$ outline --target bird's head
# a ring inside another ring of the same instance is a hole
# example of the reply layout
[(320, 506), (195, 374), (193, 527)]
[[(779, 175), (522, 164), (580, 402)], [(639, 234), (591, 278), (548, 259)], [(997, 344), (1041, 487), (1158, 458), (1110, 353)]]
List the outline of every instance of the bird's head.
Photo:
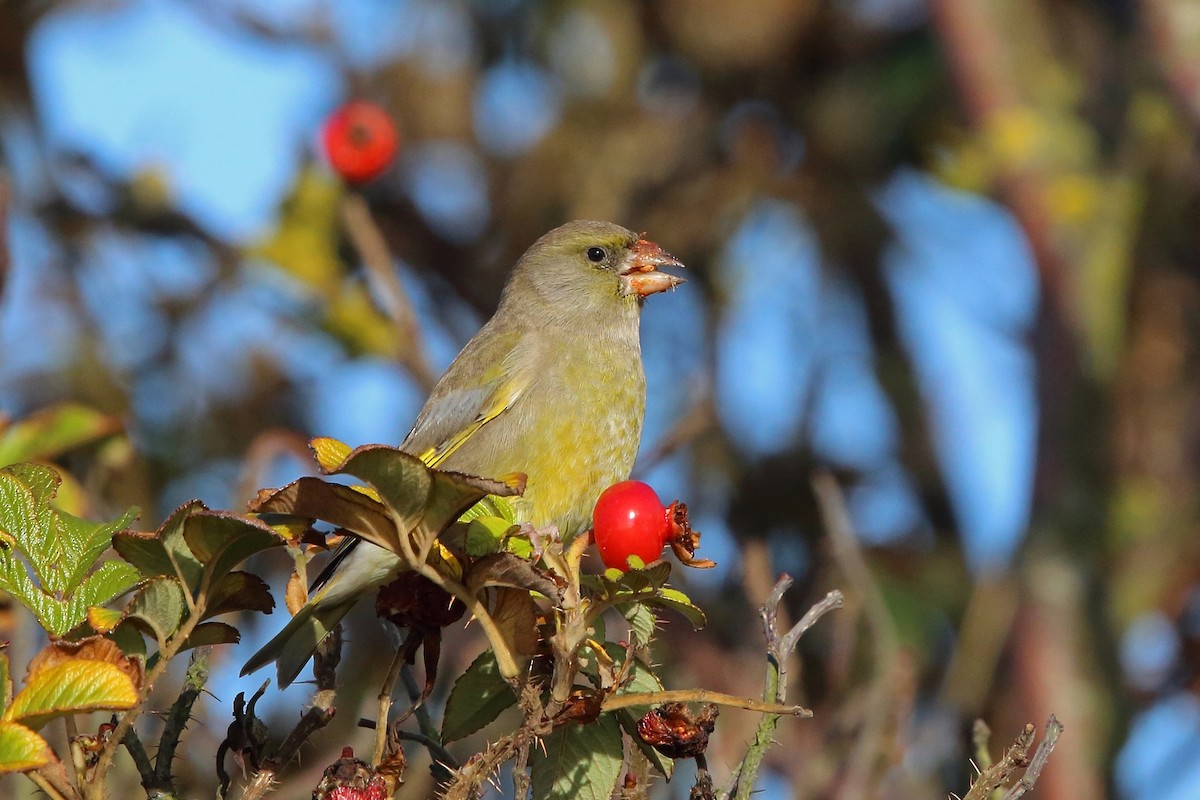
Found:
[(605, 314), (624, 307), (634, 314), (645, 298), (652, 294), (672, 289), (685, 281), (681, 278), (659, 270), (660, 267), (683, 267), (681, 263), (656, 244), (623, 227), (611, 223), (592, 221), (575, 221), (564, 224), (541, 237), (522, 257), (513, 273), (508, 292), (532, 293), (556, 307), (582, 313), (591, 308)]

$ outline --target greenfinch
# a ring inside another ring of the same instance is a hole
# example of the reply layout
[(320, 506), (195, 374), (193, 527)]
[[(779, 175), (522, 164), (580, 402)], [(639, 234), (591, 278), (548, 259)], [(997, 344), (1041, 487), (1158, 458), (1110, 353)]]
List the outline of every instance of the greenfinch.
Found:
[[(494, 315), (463, 349), (436, 384), (401, 447), (432, 467), (492, 478), (519, 472), (526, 475), (525, 491), (513, 504), (517, 520), (541, 527), (555, 524), (566, 539), (586, 530), (597, 495), (606, 487), (629, 477), (639, 446), (645, 406), (645, 384), (639, 336), (640, 310), (647, 296), (676, 287), (683, 280), (658, 268), (683, 265), (657, 245), (616, 224), (575, 220), (546, 233), (525, 252), (509, 275)], [(395, 577), (402, 569), (402, 561), (390, 551), (363, 540), (350, 540), (315, 582), (311, 596), (286, 627), (247, 662), (243, 675), (276, 660), (279, 685), (286, 686), (297, 676), (319, 643), (360, 597)]]

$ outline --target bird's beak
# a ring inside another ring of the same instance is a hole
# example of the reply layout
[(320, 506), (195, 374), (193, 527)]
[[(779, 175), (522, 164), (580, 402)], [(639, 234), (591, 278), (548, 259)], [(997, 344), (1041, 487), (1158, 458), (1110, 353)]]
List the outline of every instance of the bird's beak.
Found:
[(632, 247), (619, 274), (622, 296), (635, 295), (643, 299), (652, 294), (672, 289), (684, 282), (683, 278), (659, 271), (658, 267), (670, 266), (683, 268), (683, 264), (655, 243), (647, 240), (643, 236)]

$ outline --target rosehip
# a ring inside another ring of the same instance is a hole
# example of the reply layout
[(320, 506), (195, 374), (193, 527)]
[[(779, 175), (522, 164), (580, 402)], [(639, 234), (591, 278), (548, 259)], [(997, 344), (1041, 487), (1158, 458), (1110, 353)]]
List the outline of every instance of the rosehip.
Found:
[(646, 564), (659, 558), (668, 539), (670, 528), (666, 509), (652, 488), (646, 484), (638, 481), (625, 481), (613, 485), (604, 490), (598, 499), (593, 514), (593, 534), (603, 563), (608, 567), (624, 571), (629, 569), (628, 558), (635, 554)]
[(364, 100), (355, 100), (342, 105), (327, 118), (322, 133), (325, 154), (333, 169), (346, 180), (352, 182), (365, 182), (379, 175), (390, 165), (398, 150), (399, 134), (389, 114), (380, 106)]

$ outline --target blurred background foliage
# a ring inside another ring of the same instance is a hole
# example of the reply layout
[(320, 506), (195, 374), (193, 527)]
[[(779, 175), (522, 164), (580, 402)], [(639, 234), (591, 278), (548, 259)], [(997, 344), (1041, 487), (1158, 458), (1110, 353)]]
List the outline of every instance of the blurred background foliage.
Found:
[[(639, 473), (665, 497), (686, 499), (717, 571), (687, 578), (712, 621), (703, 636), (669, 624), (660, 642), (670, 684), (757, 695), (763, 650), (755, 611), (779, 571), (797, 577), (796, 611), (833, 586), (845, 590), (850, 608), (804, 642), (799, 697), (817, 718), (783, 725), (762, 787), (773, 797), (942, 797), (969, 784), (969, 722), (983, 715), (1002, 742), (1055, 711), (1067, 731), (1035, 793), (1041, 798), (1186, 798), (1200, 794), (1200, 457), (1197, 344), (1200, 333), (1200, 7), (1190, 0), (758, 0), (337, 0), (6, 0), (0, 13), (0, 455), (55, 460), (73, 475), (63, 502), (102, 519), (139, 504), (145, 530), (192, 496), (228, 509), (307, 470), (305, 437), (328, 434), (352, 443), (400, 441), (432, 381), (493, 308), (508, 266), (539, 234), (570, 218), (609, 219), (645, 232), (688, 264), (686, 287), (648, 302), (643, 325), (650, 402)], [(402, 132), (399, 162), (358, 194), (342, 187), (314, 153), (320, 119), (352, 95), (382, 103)], [(814, 468), (833, 470), (846, 496), (859, 545), (849, 552), (827, 540), (809, 481)], [(233, 693), (254, 688), (229, 660), (195, 747), (219, 741)], [(754, 718), (723, 714), (709, 762), (719, 775), (740, 753)], [(9, 608), (0, 622), (19, 659), (31, 653), (28, 624)], [(380, 659), (363, 652), (372, 621), (363, 616), (349, 658), (369, 675)], [(304, 687), (274, 704), (280, 718), (294, 719)], [(189, 763), (199, 795), (211, 792), (211, 767)], [(468, 633), (443, 658), (469, 663)], [(417, 768), (405, 792), (423, 792)]]

